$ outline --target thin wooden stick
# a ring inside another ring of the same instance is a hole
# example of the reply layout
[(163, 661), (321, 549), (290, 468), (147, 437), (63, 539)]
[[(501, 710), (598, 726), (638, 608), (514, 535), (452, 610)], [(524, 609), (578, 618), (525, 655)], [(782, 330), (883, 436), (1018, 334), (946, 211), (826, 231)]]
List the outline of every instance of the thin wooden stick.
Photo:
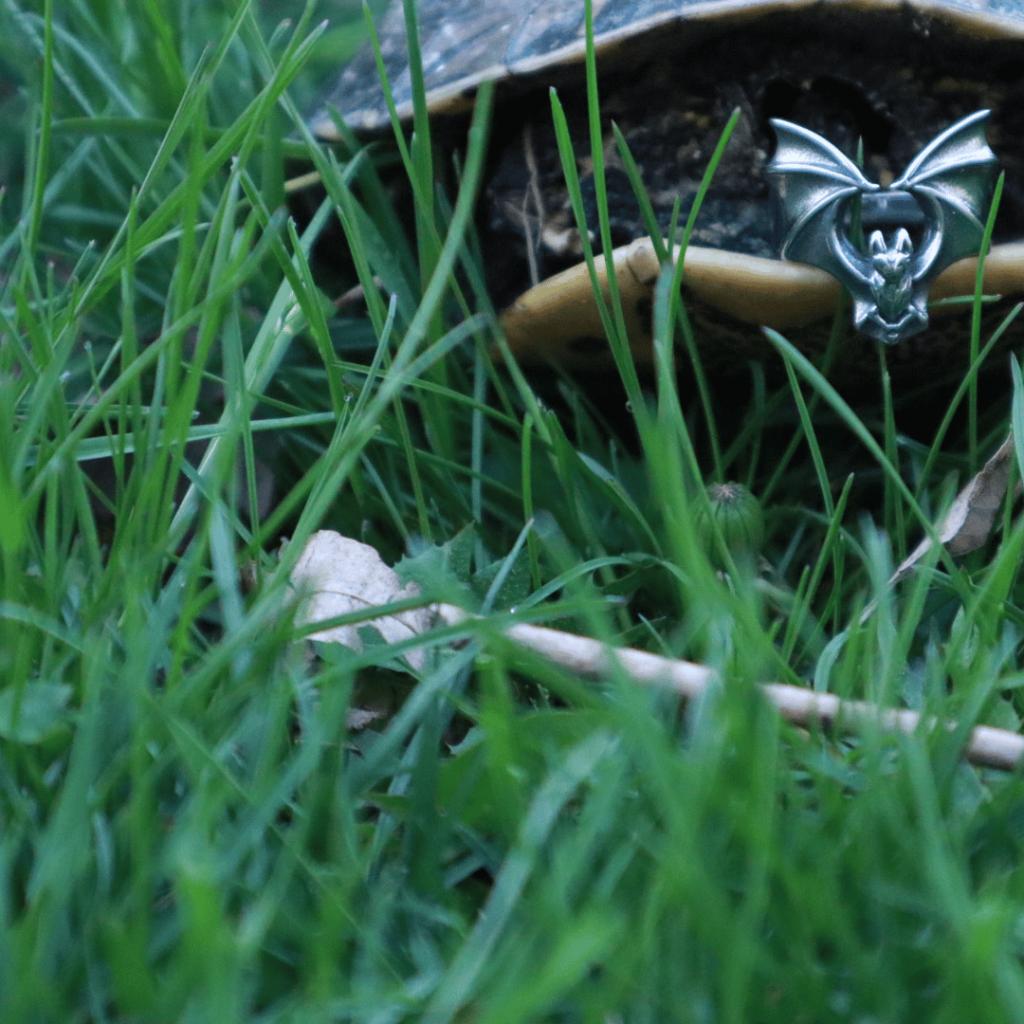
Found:
[[(714, 671), (699, 664), (666, 658), (632, 648), (616, 648), (593, 639), (545, 627), (518, 623), (503, 631), (504, 636), (583, 677), (598, 678), (608, 675), (610, 661), (614, 659), (629, 678), (640, 684), (664, 687), (687, 699), (699, 696), (717, 677)], [(804, 726), (837, 727), (851, 732), (872, 725), (885, 731), (912, 733), (922, 726), (922, 716), (911, 710), (886, 709), (868, 702), (842, 700), (835, 695), (781, 683), (768, 683), (761, 686), (765, 696), (786, 720)], [(1010, 731), (983, 725), (972, 728), (965, 745), (964, 758), (976, 765), (1012, 770), (1024, 759), (1024, 737)], [(451, 625), (469, 621), (471, 616), (454, 606), (440, 605), (437, 610), (441, 619)], [(957, 724), (930, 717), (925, 720), (926, 728), (954, 730)]]

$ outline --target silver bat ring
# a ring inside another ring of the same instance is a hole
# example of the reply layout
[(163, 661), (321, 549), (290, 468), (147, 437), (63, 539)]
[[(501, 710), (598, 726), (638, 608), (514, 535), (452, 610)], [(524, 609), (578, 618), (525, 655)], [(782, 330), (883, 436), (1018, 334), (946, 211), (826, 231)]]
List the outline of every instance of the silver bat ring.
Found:
[[(988, 110), (979, 111), (957, 122), (927, 145), (893, 184), (885, 188), (868, 180), (857, 166), (830, 142), (805, 128), (780, 119), (771, 119), (779, 143), (767, 171), (775, 178), (783, 240), (781, 250), (783, 258), (816, 266), (838, 279), (853, 295), (855, 327), (880, 341), (891, 345), (923, 330), (929, 322), (926, 305), (931, 281), (951, 263), (978, 252), (999, 165), (984, 136)], [(865, 244), (850, 236), (863, 234)]]

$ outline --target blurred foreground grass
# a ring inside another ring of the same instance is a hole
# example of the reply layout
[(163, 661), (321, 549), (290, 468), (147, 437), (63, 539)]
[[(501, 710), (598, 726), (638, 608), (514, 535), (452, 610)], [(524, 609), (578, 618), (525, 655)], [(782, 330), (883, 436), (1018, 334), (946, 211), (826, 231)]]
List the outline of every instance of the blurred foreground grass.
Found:
[[(894, 593), (884, 582), (922, 529), (877, 465), (831, 492), (812, 418), (794, 414), (794, 393), (757, 388), (721, 467), (765, 498), (770, 570), (718, 576), (695, 541), (690, 511), (701, 482), (671, 375), (652, 388), (627, 380), (637, 435), (619, 441), (572, 382), (559, 383), (560, 416), (538, 402), (527, 381), (492, 361), (496, 330), (476, 262), (468, 193), (452, 206), (424, 176), (417, 247), (403, 240), (365, 157), (333, 158), (301, 135), (316, 81), (362, 29), (314, 29), (322, 9), (279, 27), (280, 5), (69, 1), (41, 6), (6, 0), (0, 10), (2, 74), (0, 247), (0, 1021), (195, 1021), (804, 1021), (1024, 1021), (1024, 789), (1018, 776), (965, 766), (954, 734), (827, 736), (783, 725), (755, 690), (757, 680), (778, 679), (960, 721), (1020, 725), (1021, 527), (1008, 512), (1001, 538), (957, 568), (935, 560)], [(435, 590), (484, 612), (456, 647), (439, 631), (425, 669), (413, 677), (378, 644), (358, 654), (321, 644), (314, 659), (296, 637), (277, 548), (287, 535), (286, 561), (323, 526), (366, 540)], [(688, 708), (615, 677), (597, 687), (512, 648), (494, 628), (515, 618), (536, 618), (720, 668), (725, 683)], [(333, 215), (341, 216), (368, 289), (368, 319), (338, 316), (309, 267), (312, 242)], [(901, 440), (884, 414), (869, 427), (932, 515), (976, 452), (938, 456)], [(285, 153), (316, 163), (329, 198), (298, 228), (285, 208)], [(759, 450), (762, 433), (783, 423), (794, 440), (783, 471)], [(982, 421), (982, 450), (1007, 431), (1010, 395)], [(485, 110), (461, 172), (471, 186), (484, 154)], [(351, 706), (385, 709), (370, 729), (347, 728)], [(418, 134), (413, 173), (429, 173), (428, 139)]]

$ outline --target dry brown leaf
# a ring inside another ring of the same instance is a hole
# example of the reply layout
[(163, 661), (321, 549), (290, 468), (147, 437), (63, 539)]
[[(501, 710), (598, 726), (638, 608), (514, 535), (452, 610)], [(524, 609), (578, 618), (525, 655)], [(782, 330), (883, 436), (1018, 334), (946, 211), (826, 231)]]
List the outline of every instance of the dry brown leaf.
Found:
[[(307, 543), (290, 577), (293, 587), (308, 595), (296, 621), (301, 625), (311, 624), (379, 606), (416, 597), (420, 592), (414, 584), (404, 586), (395, 572), (385, 564), (374, 548), (333, 531), (323, 530), (314, 534)], [(429, 608), (418, 608), (391, 615), (386, 615), (353, 625), (334, 626), (311, 634), (310, 639), (325, 642), (334, 642), (356, 651), (364, 649), (359, 630), (372, 626), (387, 643), (404, 641), (430, 628), (433, 616)], [(404, 657), (411, 667), (418, 670), (425, 664), (422, 650), (413, 650)]]
[[(958, 556), (976, 550), (987, 541), (1006, 494), (1013, 461), (1013, 440), (1012, 431), (985, 465), (958, 495), (938, 530), (938, 536), (951, 555)], [(896, 570), (889, 583), (895, 583), (906, 577), (932, 546), (931, 538), (926, 537)]]

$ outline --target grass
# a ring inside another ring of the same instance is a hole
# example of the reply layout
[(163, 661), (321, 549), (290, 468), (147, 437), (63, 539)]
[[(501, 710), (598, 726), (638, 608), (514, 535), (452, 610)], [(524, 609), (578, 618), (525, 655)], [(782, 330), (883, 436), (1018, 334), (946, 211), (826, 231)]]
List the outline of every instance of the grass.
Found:
[[(308, 10), (281, 28), (278, 5), (4, 1), (0, 336), (0, 1019), (7, 1022), (208, 1021), (777, 1021), (1024, 1021), (1024, 789), (1019, 776), (965, 765), (954, 734), (828, 736), (783, 724), (755, 688), (769, 678), (957, 720), (1020, 727), (1021, 525), (1007, 505), (998, 537), (961, 563), (935, 558), (896, 590), (885, 586), (894, 566), (953, 492), (950, 474), (982, 459), (1011, 427), (1024, 438), (1021, 393), (948, 431), (942, 451), (901, 438), (890, 415), (864, 425), (793, 356), (793, 390), (757, 376), (737, 431), (723, 430), (715, 473), (702, 467), (702, 422), (717, 412), (683, 413), (666, 343), (654, 391), (623, 365), (638, 441), (618, 440), (571, 381), (557, 416), (493, 352), (497, 337), (470, 216), (486, 143), (487, 103), (481, 104), (454, 203), (436, 190), (425, 118), (406, 164), (423, 199), (416, 242), (402, 237), (368, 155), (329, 155), (302, 134), (302, 115), (320, 77), (362, 34), (358, 9), (324, 32)], [(428, 587), (483, 611), (477, 624), (435, 632), (427, 668), (411, 677), (379, 643), (357, 653), (321, 644), (314, 660), (297, 640), (283, 568), (321, 527), (363, 539)], [(688, 707), (617, 677), (589, 684), (502, 639), (500, 625), (533, 619), (718, 667), (725, 682)], [(745, 480), (766, 505), (768, 571), (717, 576), (693, 535), (703, 475)], [(316, 282), (310, 248), (332, 214), (340, 216), (368, 302), (367, 319), (338, 314)], [(285, 208), (284, 155), (314, 160), (329, 198), (301, 229)], [(657, 316), (663, 338), (680, 318), (675, 289), (661, 288)], [(348, 709), (386, 706), (366, 730), (347, 728)], [(837, 477), (851, 447), (868, 453)]]

